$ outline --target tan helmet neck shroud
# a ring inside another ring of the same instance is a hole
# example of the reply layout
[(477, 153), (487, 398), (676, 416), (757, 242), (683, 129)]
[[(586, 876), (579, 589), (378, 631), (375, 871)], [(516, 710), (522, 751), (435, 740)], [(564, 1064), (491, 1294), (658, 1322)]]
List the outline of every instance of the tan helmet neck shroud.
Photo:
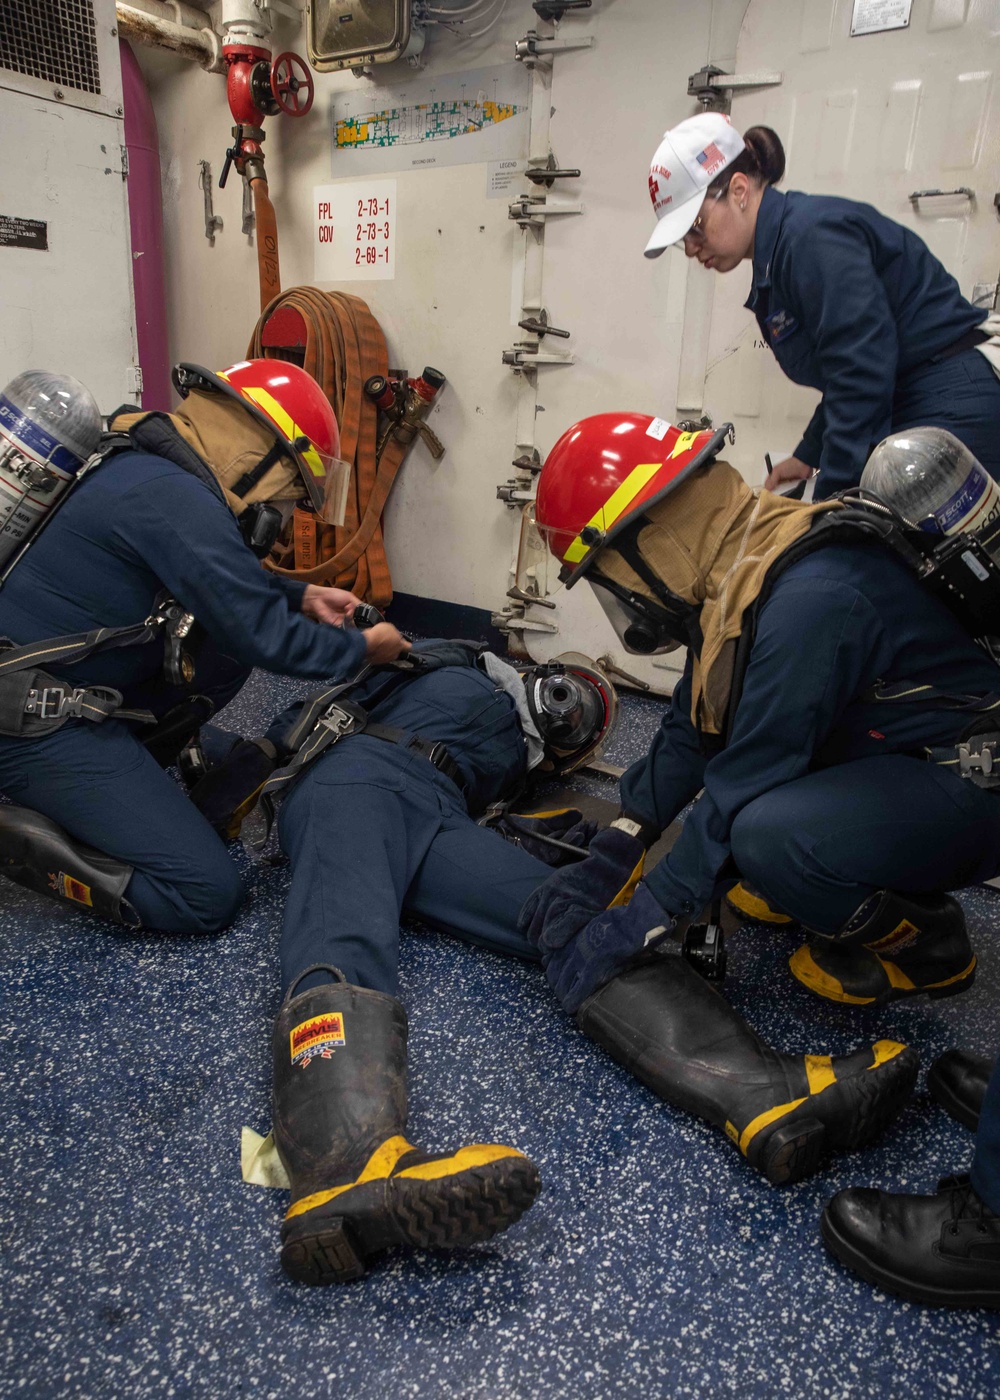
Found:
[[(696, 473), (646, 513), (650, 522), (638, 535), (638, 551), (656, 575), (684, 602), (699, 607), (703, 642), (700, 654), (693, 657), (692, 722), (705, 734), (720, 734), (725, 721), (733, 679), (737, 643), (745, 614), (760, 593), (766, 574), (779, 555), (808, 532), (817, 513), (840, 506), (836, 500), (813, 505), (749, 487), (731, 464), (718, 460)], [(599, 570), (614, 581), (654, 601), (656, 597), (611, 545), (601, 554)]]
[[(166, 416), (179, 435), (202, 459), (219, 482), (234, 513), (238, 516), (251, 504), (263, 501), (275, 502), (301, 499), (306, 493), (297, 466), (288, 456), (280, 457), (243, 497), (236, 496), (231, 489), (245, 473), (252, 470), (275, 444), (276, 436), (259, 423), (235, 401), (223, 395), (192, 390), (176, 410)], [(144, 413), (118, 415), (113, 424), (114, 430), (126, 432), (150, 415)]]

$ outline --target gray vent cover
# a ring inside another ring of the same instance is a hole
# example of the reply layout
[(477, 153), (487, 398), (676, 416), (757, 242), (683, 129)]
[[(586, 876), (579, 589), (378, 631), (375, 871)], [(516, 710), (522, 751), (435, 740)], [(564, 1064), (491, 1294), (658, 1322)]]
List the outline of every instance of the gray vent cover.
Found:
[(101, 93), (96, 31), (92, 0), (0, 0), (0, 66), (56, 85), (96, 94)]

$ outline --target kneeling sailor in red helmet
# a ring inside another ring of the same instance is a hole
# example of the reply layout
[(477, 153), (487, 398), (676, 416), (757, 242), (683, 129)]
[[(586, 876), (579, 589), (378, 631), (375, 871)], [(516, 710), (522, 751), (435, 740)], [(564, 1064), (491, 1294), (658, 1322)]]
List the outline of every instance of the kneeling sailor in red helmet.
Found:
[[(12, 500), (23, 483), (26, 494), (14, 510), (0, 508), (0, 646), (0, 790), (14, 803), (0, 806), (0, 874), (122, 924), (182, 932), (215, 932), (230, 923), (243, 899), (242, 880), (218, 836), (163, 769), (212, 713), (236, 693), (253, 667), (315, 680), (351, 675), (368, 660), (390, 661), (409, 645), (386, 623), (365, 633), (342, 625), (360, 601), (342, 590), (303, 585), (264, 571), (258, 561), (281, 524), (282, 508), (307, 497), (330, 518), (343, 477), (336, 418), (318, 384), (300, 367), (257, 359), (216, 374), (190, 365), (177, 366), (174, 379), (185, 400), (173, 414), (120, 411), (93, 458), (100, 422), (92, 399), (78, 382), (30, 371), (0, 393), (2, 483)], [(63, 496), (32, 536), (5, 549), (46, 494)]]

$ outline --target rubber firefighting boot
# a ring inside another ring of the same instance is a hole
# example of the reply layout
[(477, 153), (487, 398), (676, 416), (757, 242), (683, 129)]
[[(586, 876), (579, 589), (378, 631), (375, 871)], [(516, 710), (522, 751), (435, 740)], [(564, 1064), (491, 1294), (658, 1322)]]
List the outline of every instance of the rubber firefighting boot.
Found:
[(55, 822), (37, 812), (20, 806), (4, 804), (0, 806), (0, 874), (29, 889), (73, 904), (79, 908), (132, 928), (141, 927), (141, 921), (135, 909), (123, 896), (134, 871), (134, 867), (75, 840)]
[(734, 1010), (676, 951), (669, 947), (613, 979), (583, 1004), (576, 1016), (581, 1029), (666, 1102), (722, 1127), (750, 1164), (774, 1185), (793, 1183), (813, 1174), (828, 1155), (856, 1150), (872, 1141), (895, 1119), (912, 1093), (918, 1068), (916, 1051), (885, 1039), (843, 1057), (783, 1054), (769, 1048)]
[(798, 921), (773, 906), (767, 897), (743, 879), (726, 893), (726, 903), (740, 918), (762, 923), (794, 929), (798, 927)]
[(794, 977), (816, 994), (828, 1000), (859, 1005), (882, 1005), (898, 999), (925, 994), (935, 998), (950, 996), (969, 989), (974, 981), (977, 958), (971, 947), (961, 906), (953, 898), (941, 893), (907, 895), (882, 890), (866, 901), (841, 931), (831, 936), (815, 934), (791, 956), (789, 965)]
[[(451, 1153), (429, 1153), (412, 1146), (404, 1137), (407, 1115), (406, 1070), (407, 1018), (401, 1003), (391, 996), (348, 984), (337, 968), (309, 968), (290, 987), (277, 1018), (274, 1033), (273, 1134), (291, 1184), (292, 1198), (282, 1229), (281, 1263), (295, 1281), (316, 1285), (349, 1281), (364, 1274), (368, 1257), (393, 1245), (445, 1248), (472, 1245), (510, 1227), (534, 1202), (542, 1184), (536, 1166), (516, 1149), (498, 1145), (470, 1145)], [(294, 996), (296, 985), (317, 969), (339, 978)]]

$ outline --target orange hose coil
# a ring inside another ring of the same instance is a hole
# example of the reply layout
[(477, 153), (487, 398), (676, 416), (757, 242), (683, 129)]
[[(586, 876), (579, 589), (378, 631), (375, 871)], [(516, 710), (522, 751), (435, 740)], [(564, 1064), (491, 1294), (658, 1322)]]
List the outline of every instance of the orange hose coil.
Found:
[(352, 295), (303, 286), (280, 293), (264, 308), (247, 351), (249, 357), (277, 357), (262, 345), (263, 326), (279, 306), (290, 306), (300, 314), (306, 325), (305, 369), (316, 378), (331, 402), (341, 430), (341, 456), (353, 466), (345, 523), (341, 528), (317, 524), (319, 562), (304, 568), (301, 549), (295, 553), (295, 567), (283, 567), (275, 560), (267, 560), (268, 567), (301, 581), (347, 588), (382, 609), (392, 600), (392, 584), (382, 536), (381, 516), (408, 446), (388, 437), (380, 457), (377, 452), (377, 408), (363, 393), (364, 382), (374, 374), (387, 375), (388, 357), (384, 334), (365, 302)]

